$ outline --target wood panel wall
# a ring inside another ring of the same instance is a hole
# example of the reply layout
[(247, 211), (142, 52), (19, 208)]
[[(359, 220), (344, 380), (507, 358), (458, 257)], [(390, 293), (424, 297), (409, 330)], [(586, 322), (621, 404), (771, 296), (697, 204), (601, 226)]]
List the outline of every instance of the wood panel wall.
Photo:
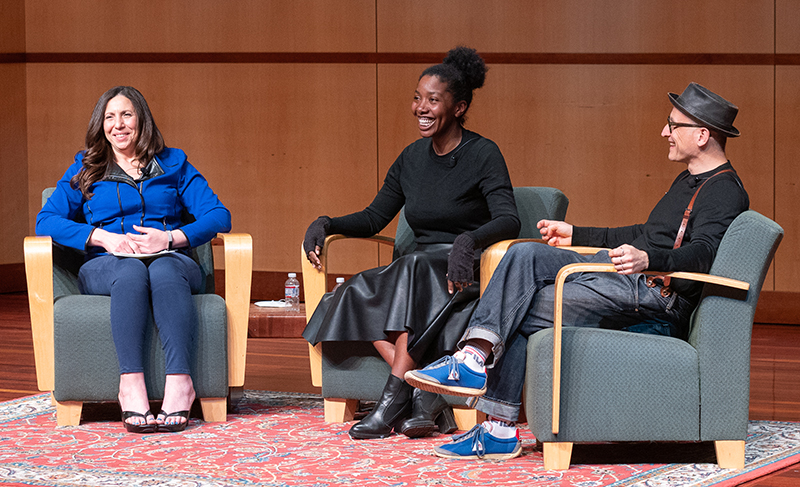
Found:
[[(12, 103), (11, 131), (0, 130), (0, 160), (5, 170), (14, 158), (26, 159), (25, 183), (0, 196), (3, 206), (22, 199), (28, 215), (9, 222), (31, 232), (41, 190), (58, 179), (81, 146), (92, 106), (103, 91), (117, 84), (134, 85), (144, 93), (168, 144), (185, 150), (234, 214), (234, 230), (253, 234), (256, 272), (299, 271), (299, 245), (307, 225), (320, 214), (338, 215), (359, 210), (371, 201), (396, 155), (418, 136), (409, 106), (419, 73), (457, 43), (469, 45), (484, 53), (490, 67), (486, 87), (476, 92), (467, 127), (497, 142), (505, 156), (515, 185), (559, 186), (571, 200), (568, 219), (576, 224), (619, 225), (642, 221), (682, 167), (667, 160), (667, 143), (659, 135), (671, 108), (666, 93), (679, 92), (692, 80), (705, 85), (737, 104), (741, 110), (735, 124), (744, 136), (730, 141), (727, 152), (749, 191), (752, 208), (778, 221), (787, 232), (765, 290), (800, 291), (794, 281), (800, 271), (797, 180), (800, 66), (800, 5), (792, 0), (725, 1), (580, 0), (451, 0), (435, 2), (363, 0), (241, 1), (150, 2), (134, 0), (122, 6), (98, 0), (53, 3), (40, 0), (3, 3), (4, 30), (0, 74), (4, 89), (0, 103)], [(374, 244), (348, 243), (334, 251), (331, 272), (347, 274), (389, 260)], [(20, 262), (17, 242), (3, 242), (5, 262)]]
[(19, 273), (19, 263), (23, 261), (22, 240), (28, 233), (28, 211), (26, 135), (26, 70), (19, 53), (23, 53), (25, 49), (24, 0), (10, 0), (0, 3), (0, 58), (8, 62), (0, 63), (0, 228), (3, 234), (0, 255), (0, 290), (5, 289), (2, 283), (5, 279), (3, 274), (12, 274), (16, 277)]

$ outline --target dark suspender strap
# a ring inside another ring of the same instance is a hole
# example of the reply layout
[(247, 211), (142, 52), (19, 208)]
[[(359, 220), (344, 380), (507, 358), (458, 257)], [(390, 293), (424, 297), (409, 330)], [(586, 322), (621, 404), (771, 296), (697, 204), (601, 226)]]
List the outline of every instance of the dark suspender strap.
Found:
[[(718, 172), (708, 178), (697, 188), (684, 212), (683, 218), (676, 237), (673, 247), (674, 250), (680, 247), (687, 227), (689, 218), (692, 212), (695, 201), (701, 189), (709, 180), (718, 175), (728, 172), (734, 172), (730, 169), (726, 169)], [(670, 277), (666, 276), (650, 276), (648, 279), (648, 283), (651, 287), (655, 285), (655, 280), (659, 279), (663, 280), (663, 284), (661, 292), (665, 297), (670, 296), (672, 292), (669, 287)]]

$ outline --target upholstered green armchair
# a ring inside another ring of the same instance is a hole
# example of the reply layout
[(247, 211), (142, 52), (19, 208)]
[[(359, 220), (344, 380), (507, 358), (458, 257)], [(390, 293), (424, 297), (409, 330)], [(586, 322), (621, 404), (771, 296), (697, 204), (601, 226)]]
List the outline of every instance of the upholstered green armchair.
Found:
[[(83, 402), (116, 402), (119, 389), (119, 369), (110, 326), (110, 297), (104, 296), (80, 295), (77, 283), (78, 270), (83, 261), (82, 253), (52, 243), (51, 237), (26, 237), (24, 243), (25, 261), (38, 387), (42, 391), (51, 391), (56, 404), (58, 425), (79, 425)], [(246, 234), (218, 234), (218, 238), (224, 245), (225, 267), (225, 300), (214, 293), (214, 268), (211, 242), (192, 250), (203, 272), (205, 293), (194, 296), (199, 325), (195, 358), (192, 374), (195, 389), (206, 421), (225, 421), (229, 391), (243, 387), (244, 378), (252, 265), (252, 238)], [(162, 399), (164, 390), (164, 357), (152, 317), (146, 341), (147, 355), (145, 378), (150, 399)], [(44, 204), (54, 188), (43, 191)]]
[[(357, 409), (359, 400), (373, 401), (380, 398), (390, 368), (369, 342), (326, 342), (310, 347), (310, 359), (313, 385), (322, 387), (325, 409), (325, 420), (329, 422), (342, 422), (351, 420)], [(564, 220), (569, 200), (559, 189), (545, 187), (514, 187), (515, 199), (522, 225), (520, 235), (524, 238), (540, 238), (536, 223), (542, 219)], [(315, 309), (326, 290), (327, 276), (327, 252), (332, 242), (347, 238), (342, 235), (330, 235), (326, 239), (320, 258), (324, 269), (319, 271), (310, 266), (301, 245), (301, 257), (307, 319), (310, 319)], [(395, 238), (378, 236), (367, 239), (394, 246), (394, 257), (414, 251), (414, 236), (401, 212)], [(479, 412), (463, 407), (454, 409), (456, 420), (460, 429), (468, 429), (479, 420)], [(492, 262), (496, 254), (494, 250), (503, 245), (502, 241), (484, 251), (481, 261), (481, 275), (483, 276), (485, 266)], [(443, 396), (454, 405), (464, 405), (463, 397)], [(481, 281), (481, 293), (489, 279), (484, 277)]]
[(782, 227), (754, 211), (746, 211), (732, 222), (721, 243), (709, 274), (673, 273), (673, 278), (694, 279), (705, 283), (702, 298), (692, 317), (688, 341), (675, 338), (602, 329), (562, 326), (561, 287), (567, 275), (576, 272), (614, 272), (613, 266), (606, 264), (575, 264), (562, 268), (556, 283), (555, 327), (533, 334), (528, 341), (527, 375), (524, 393), (529, 426), (538, 441), (543, 442), (545, 469), (568, 469), (573, 442), (672, 441), (714, 441), (719, 465), (723, 468), (743, 468), (749, 408), (750, 343), (754, 313), (764, 278), (783, 235)]

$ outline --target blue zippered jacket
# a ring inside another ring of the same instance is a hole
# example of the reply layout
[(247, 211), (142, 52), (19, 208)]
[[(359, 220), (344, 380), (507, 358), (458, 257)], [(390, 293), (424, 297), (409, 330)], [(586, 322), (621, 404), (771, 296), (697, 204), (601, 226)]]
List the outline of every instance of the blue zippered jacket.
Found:
[[(209, 241), (219, 232), (228, 232), (231, 227), (231, 215), (209, 186), (205, 178), (188, 162), (186, 154), (181, 149), (165, 148), (142, 170), (142, 179), (134, 180), (115, 164), (110, 164), (105, 176), (91, 186), (92, 198), (87, 200), (78, 189), (71, 187), (70, 179), (82, 169), (83, 151), (76, 154), (75, 161), (57, 184), (56, 189), (37, 216), (36, 234), (51, 236), (56, 243), (93, 254), (103, 253), (106, 249), (86, 246), (92, 232), (97, 227), (117, 234), (134, 233), (133, 225), (168, 230), (182, 229), (192, 248)], [(184, 210), (196, 218), (193, 223), (183, 224), (181, 218)]]

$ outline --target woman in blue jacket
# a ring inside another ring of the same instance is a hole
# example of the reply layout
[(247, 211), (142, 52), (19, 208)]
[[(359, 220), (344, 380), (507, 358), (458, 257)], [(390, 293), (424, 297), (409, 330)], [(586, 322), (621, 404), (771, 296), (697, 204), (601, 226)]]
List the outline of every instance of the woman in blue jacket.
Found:
[[(191, 295), (200, 291), (201, 275), (199, 267), (186, 251), (210, 240), (219, 232), (230, 231), (230, 214), (199, 172), (189, 163), (183, 151), (166, 147), (143, 96), (134, 88), (121, 86), (110, 89), (99, 98), (90, 119), (84, 150), (75, 155), (75, 161), (58, 183), (55, 191), (37, 216), (36, 234), (51, 236), (56, 243), (86, 252), (86, 260), (79, 272), (79, 285), (83, 293), (111, 296), (111, 326), (120, 368), (119, 400), (124, 424), (128, 432), (180, 431), (186, 428), (190, 408), (195, 396), (190, 369), (197, 323)], [(143, 371), (144, 333), (151, 307), (166, 357), (166, 383), (161, 412), (156, 417), (150, 412)], [(182, 224), (181, 214), (190, 213), (196, 221)]]

